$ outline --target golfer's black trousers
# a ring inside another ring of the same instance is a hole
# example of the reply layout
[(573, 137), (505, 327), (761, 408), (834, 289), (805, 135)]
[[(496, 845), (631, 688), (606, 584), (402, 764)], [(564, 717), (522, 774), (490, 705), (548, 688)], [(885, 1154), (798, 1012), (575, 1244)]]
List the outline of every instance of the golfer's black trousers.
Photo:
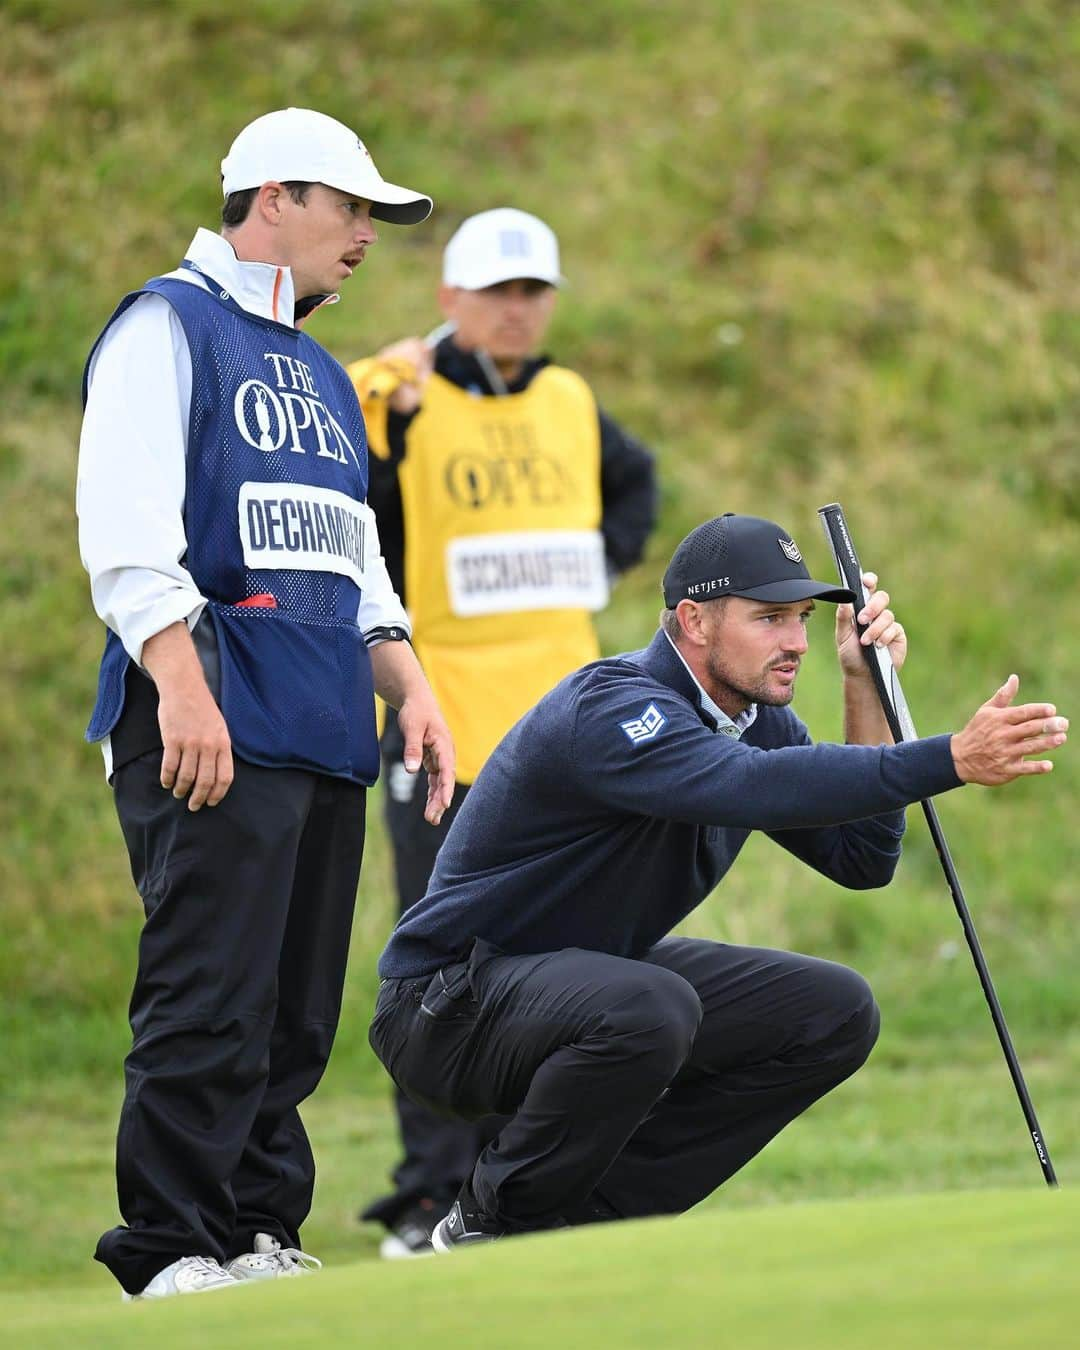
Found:
[[(449, 1207), (483, 1147), (491, 1140), (499, 1122), (469, 1122), (441, 1117), (411, 1100), (399, 1090), (394, 1094), (403, 1154), (393, 1172), (394, 1191), (369, 1206), (362, 1217), (391, 1225), (410, 1204), (424, 1196)], [(451, 806), (436, 828), (424, 820), (427, 786), (426, 772), (408, 775), (403, 766), (404, 741), (394, 719), (390, 718), (382, 739), (383, 782), (386, 824), (392, 847), (399, 912), (403, 913), (425, 893), (439, 849), (469, 789), (465, 784), (457, 784)]]
[(114, 783), (117, 810), (146, 915), (130, 1012), (133, 1044), (125, 1064), (126, 1092), (116, 1145), (119, 1207), (126, 1224), (104, 1234), (95, 1253), (129, 1292), (139, 1292), (157, 1272), (182, 1256), (202, 1254), (224, 1261), (251, 1249), (254, 1233), (264, 1232), (294, 1247), (311, 1202), (315, 1163), (296, 1106), (312, 1092), (324, 1071), (337, 1025), (364, 835), (365, 791), (355, 784), (304, 771), (261, 768), (236, 760), (234, 784), (220, 805), (193, 813), (159, 786), (160, 748), (118, 769)]
[(638, 961), (578, 949), (521, 957), (509, 957), (478, 941), (467, 959), (420, 980), (387, 980), (382, 984), (370, 1033), (371, 1044), (399, 1086), (422, 1106), (467, 1120), (498, 1112), (511, 1117), (475, 1163), (471, 1185), (482, 1208), (512, 1231), (525, 1231), (612, 1214), (623, 1217), (682, 1212), (710, 1194), (802, 1111), (856, 1070), (866, 1060), (878, 1034), (879, 1016), (871, 991), (859, 974), (837, 964), (782, 951), (673, 938), (660, 942)]

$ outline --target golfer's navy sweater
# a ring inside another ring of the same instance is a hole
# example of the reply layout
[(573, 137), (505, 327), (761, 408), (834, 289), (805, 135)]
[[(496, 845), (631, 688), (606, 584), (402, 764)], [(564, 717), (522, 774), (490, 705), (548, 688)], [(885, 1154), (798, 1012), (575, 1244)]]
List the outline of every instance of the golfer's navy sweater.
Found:
[(428, 892), (400, 920), (378, 965), (382, 977), (414, 977), (433, 972), (481, 938), (512, 955), (579, 947), (632, 957), (641, 954), (678, 924), (723, 878), (752, 829), (761, 831), (834, 881), (852, 888), (882, 887), (891, 880), (899, 857), (906, 805), (959, 785), (946, 735), (894, 746), (813, 745), (803, 723), (788, 708), (764, 707), (740, 740), (716, 732), (694, 682), (661, 632), (646, 650), (596, 662), (567, 677), (506, 734), (476, 779), (438, 855)]

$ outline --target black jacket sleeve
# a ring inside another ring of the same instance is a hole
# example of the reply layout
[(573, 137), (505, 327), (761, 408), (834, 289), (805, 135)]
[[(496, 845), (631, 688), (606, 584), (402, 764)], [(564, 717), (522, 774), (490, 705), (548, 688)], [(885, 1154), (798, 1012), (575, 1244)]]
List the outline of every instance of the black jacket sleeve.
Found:
[(653, 455), (600, 409), (602, 518), (601, 527), (607, 560), (616, 573), (625, 571), (641, 559), (647, 539), (655, 524), (657, 512), (657, 487)]
[[(841, 824), (807, 829), (772, 830), (768, 832), (770, 838), (822, 874), (852, 889), (867, 889), (887, 885), (894, 875), (900, 857), (905, 825), (904, 810), (898, 810)], [(792, 744), (810, 746), (812, 742), (804, 726), (793, 715), (790, 720), (794, 728)]]

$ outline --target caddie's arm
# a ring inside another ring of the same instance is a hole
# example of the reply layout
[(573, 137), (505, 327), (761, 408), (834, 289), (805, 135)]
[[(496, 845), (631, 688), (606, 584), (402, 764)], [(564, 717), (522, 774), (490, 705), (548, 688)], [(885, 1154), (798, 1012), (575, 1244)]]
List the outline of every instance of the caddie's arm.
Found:
[(141, 662), (154, 681), (159, 695), (158, 719), (163, 745), (160, 783), (178, 799), (188, 795), (188, 810), (197, 811), (204, 805), (215, 806), (224, 798), (234, 778), (230, 736), (223, 716), (210, 691), (187, 624), (181, 620), (144, 641)]
[(194, 810), (220, 802), (232, 781), (233, 771), (229, 734), (206, 681), (190, 634), (206, 603), (182, 561), (188, 551), (183, 515), (186, 474), (186, 428), (181, 413), (191, 386), (190, 357), (182, 324), (169, 304), (160, 296), (144, 295), (111, 326), (93, 359), (80, 444), (77, 492), (80, 548), (97, 614), (120, 639), (130, 658), (149, 673), (159, 690), (159, 721), (164, 745), (160, 783)]
[(845, 742), (849, 744), (877, 745), (894, 743), (862, 648), (874, 644), (887, 649), (895, 669), (900, 670), (907, 656), (907, 636), (889, 606), (889, 593), (877, 589), (879, 579), (873, 572), (863, 572), (863, 581), (869, 595), (865, 608), (860, 610), (859, 621), (868, 625), (861, 641), (853, 620), (853, 605), (838, 605), (836, 612), (836, 644), (844, 682), (844, 722)]
[(404, 641), (387, 641), (370, 648), (370, 656), (376, 692), (390, 707), (398, 709), (398, 722), (405, 744), (403, 759), (407, 772), (416, 773), (423, 764), (428, 774), (428, 791), (425, 818), (431, 825), (437, 825), (451, 802), (455, 780), (455, 754), (451, 735), (418, 660), (410, 644)]
[(654, 456), (644, 445), (629, 434), (601, 409), (599, 415), (601, 442), (601, 487), (602, 509), (601, 529), (609, 569), (616, 577), (641, 560), (649, 536), (656, 524), (658, 504), (658, 490)]

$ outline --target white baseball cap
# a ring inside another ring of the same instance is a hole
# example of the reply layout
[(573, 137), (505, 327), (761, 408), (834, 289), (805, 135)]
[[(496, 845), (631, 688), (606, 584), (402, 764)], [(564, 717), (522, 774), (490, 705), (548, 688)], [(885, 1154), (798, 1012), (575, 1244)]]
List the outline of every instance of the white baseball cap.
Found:
[(408, 224), (422, 222), (432, 211), (432, 200), (424, 194), (383, 180), (364, 144), (354, 132), (335, 119), (312, 110), (291, 107), (263, 115), (247, 125), (237, 136), (221, 165), (223, 195), (261, 186), (264, 182), (318, 182), (373, 202), (371, 216), (393, 223)]
[(447, 285), (475, 291), (512, 279), (538, 279), (556, 287), (566, 282), (560, 271), (558, 242), (554, 232), (535, 216), (513, 208), (497, 208), (467, 218), (449, 240), (443, 256), (443, 282)]

